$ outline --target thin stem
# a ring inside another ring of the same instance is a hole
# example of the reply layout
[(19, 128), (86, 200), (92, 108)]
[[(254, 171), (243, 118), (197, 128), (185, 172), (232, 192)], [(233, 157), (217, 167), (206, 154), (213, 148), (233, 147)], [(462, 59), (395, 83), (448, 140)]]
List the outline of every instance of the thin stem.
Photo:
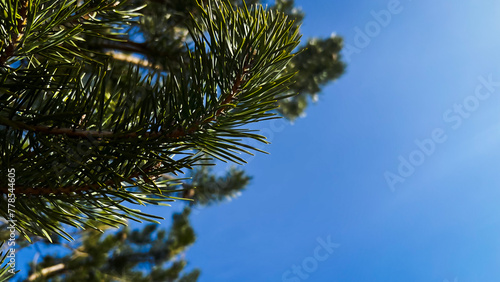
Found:
[(61, 264), (58, 264), (48, 267), (45, 268), (40, 271), (33, 274), (28, 277), (28, 281), (34, 281), (38, 279), (39, 278), (43, 277), (64, 271), (66, 267), (67, 266), (63, 263), (59, 263)]
[(141, 67), (154, 69), (159, 68), (152, 63), (147, 60), (138, 58), (132, 55), (112, 51), (106, 53), (112, 57), (112, 58), (116, 60), (134, 64), (139, 66)]

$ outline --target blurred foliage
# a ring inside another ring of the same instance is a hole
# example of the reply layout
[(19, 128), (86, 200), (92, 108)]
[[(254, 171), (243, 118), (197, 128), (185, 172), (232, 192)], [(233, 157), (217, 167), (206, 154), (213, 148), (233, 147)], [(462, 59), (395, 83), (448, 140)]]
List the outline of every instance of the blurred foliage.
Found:
[(196, 236), (189, 222), (190, 209), (186, 207), (183, 212), (174, 214), (172, 225), (169, 232), (158, 228), (158, 224), (150, 224), (139, 230), (131, 230), (125, 227), (113, 233), (109, 232), (103, 233), (93, 230), (89, 230), (81, 234), (75, 244), (67, 245), (69, 252), (64, 255), (46, 255), (41, 262), (32, 262), (29, 278), (25, 281), (135, 281), (139, 282), (154, 281), (174, 281), (181, 282), (196, 281), (200, 271), (196, 269), (186, 273), (182, 273), (187, 263), (179, 254), (195, 242)]
[[(149, 0), (147, 8), (142, 11), (145, 16), (141, 18), (140, 23), (129, 27), (130, 32), (124, 37), (125, 42), (115, 43), (105, 40), (89, 40), (90, 44), (89, 48), (104, 52), (111, 49), (130, 54), (134, 54), (147, 60), (149, 64), (166, 71), (182, 67), (188, 60), (188, 54), (189, 44), (191, 39), (187, 28), (183, 23), (189, 21), (192, 14), (196, 19), (200, 16), (197, 9), (196, 0)], [(280, 114), (288, 119), (293, 120), (304, 114), (310, 98), (315, 102), (323, 86), (337, 79), (344, 73), (345, 67), (340, 54), (343, 44), (342, 38), (332, 34), (332, 36), (324, 38), (311, 38), (297, 49), (298, 53), (287, 66), (286, 73), (300, 73), (294, 77), (294, 83), (289, 86), (289, 92), (298, 95), (278, 101)], [(295, 5), (294, 0), (276, 0), (269, 8), (283, 13), (293, 20), (296, 27), (300, 27), (305, 15), (302, 10)], [(246, 1), (246, 5), (257, 4), (268, 4), (258, 0)], [(232, 5), (242, 7), (244, 3), (240, 0), (231, 0)], [(141, 5), (144, 1), (134, 0), (135, 5)]]

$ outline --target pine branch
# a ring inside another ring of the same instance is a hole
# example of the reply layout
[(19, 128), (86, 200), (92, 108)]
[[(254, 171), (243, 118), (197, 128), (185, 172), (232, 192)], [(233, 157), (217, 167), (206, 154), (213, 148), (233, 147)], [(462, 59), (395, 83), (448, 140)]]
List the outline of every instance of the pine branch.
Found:
[[(153, 138), (158, 138), (179, 139), (187, 137), (211, 122), (215, 122), (219, 116), (224, 115), (227, 111), (227, 107), (223, 107), (228, 104), (234, 103), (240, 90), (241, 85), (246, 82), (246, 78), (253, 63), (253, 58), (256, 54), (255, 50), (249, 55), (245, 56), (244, 64), (242, 69), (236, 77), (231, 88), (231, 93), (220, 103), (220, 107), (211, 118), (204, 118), (202, 122), (196, 123), (187, 130), (185, 130), (181, 127), (177, 128), (170, 133), (159, 132), (139, 134), (135, 132), (123, 134), (110, 131), (100, 131), (71, 128), (57, 128), (46, 126), (34, 126), (0, 117), (0, 124), (34, 132), (53, 135), (64, 135), (71, 138), (83, 138), (94, 137), (100, 140), (105, 138), (116, 139)], [(101, 184), (94, 184), (83, 186), (66, 186), (55, 189), (50, 187), (35, 187), (15, 186), (14, 194), (18, 195), (22, 194), (27, 195), (56, 195), (76, 193), (80, 194), (91, 191), (95, 191), (101, 188), (105, 188), (115, 184), (115, 180), (110, 180)], [(125, 177), (132, 182), (136, 182), (131, 179), (142, 176), (146, 177), (145, 173), (147, 174), (158, 167), (161, 163), (157, 165), (145, 170), (145, 172), (137, 172), (127, 177)], [(9, 187), (0, 187), (0, 194), (9, 194)]]
[(70, 138), (84, 138), (93, 137), (99, 140), (104, 138), (113, 139), (149, 138), (158, 138), (177, 139), (185, 137), (202, 128), (209, 123), (217, 120), (217, 118), (227, 112), (227, 107), (224, 106), (234, 102), (242, 86), (245, 82), (253, 63), (253, 58), (256, 54), (255, 50), (249, 55), (248, 53), (245, 57), (243, 68), (236, 76), (233, 82), (230, 94), (220, 103), (219, 107), (213, 116), (209, 118), (208, 117), (202, 118), (202, 121), (193, 125), (187, 130), (185, 130), (181, 127), (177, 127), (169, 133), (165, 132), (147, 132), (140, 134), (136, 132), (126, 133), (119, 133), (111, 131), (88, 130), (75, 128), (62, 128), (50, 126), (38, 125), (30, 125), (22, 122), (4, 118), (0, 116), (0, 125), (11, 126), (18, 129), (52, 135), (64, 135)]
[[(221, 104), (221, 106), (232, 103), (235, 101), (238, 94), (241, 89), (240, 88), (247, 80), (247, 76), (249, 75), (249, 71), (251, 68), (253, 63), (253, 59), (256, 54), (256, 50), (251, 51), (250, 47), (251, 54), (248, 54), (245, 56), (243, 68), (237, 75), (235, 79), (230, 93)], [(224, 107), (220, 107), (216, 112), (213, 117), (207, 120), (207, 122), (215, 121), (220, 116), (224, 114), (228, 109)]]
[[(266, 138), (243, 126), (274, 117), (275, 101), (282, 98), (293, 75), (284, 72), (300, 37), (295, 25), (282, 14), (259, 7), (232, 9), (229, 0), (212, 1), (205, 5), (198, 1), (198, 16), (187, 23), (193, 45), (186, 46), (181, 66), (170, 66), (167, 72), (147, 71), (139, 67), (102, 63), (82, 48), (90, 48), (79, 42), (83, 37), (101, 51), (145, 54), (164, 62), (163, 50), (150, 54), (152, 47), (138, 42), (112, 43), (119, 35), (115, 27), (140, 17), (136, 9), (120, 11), (104, 1), (101, 6), (88, 3), (84, 10), (74, 5), (55, 4), (34, 11), (26, 28), (32, 36), (20, 39), (23, 47), (7, 61), (36, 57), (45, 60), (20, 66), (20, 70), (7, 69), (2, 77), (5, 93), (1, 105), (0, 126), (2, 130), (2, 166), (16, 169), (16, 192), (23, 195), (19, 201), (19, 232), (29, 240), (30, 233), (50, 239), (49, 233), (54, 233), (69, 240), (73, 238), (60, 226), (64, 223), (77, 228), (94, 227), (85, 219), (92, 219), (109, 226), (120, 226), (127, 219), (157, 222), (151, 218), (160, 218), (123, 205), (124, 201), (138, 205), (152, 204), (163, 205), (178, 198), (168, 195), (180, 190), (170, 190), (169, 179), (154, 179), (165, 173), (175, 173), (190, 169), (206, 156), (238, 163), (245, 163), (240, 153), (251, 154), (248, 150), (263, 151), (242, 141), (247, 138), (266, 143)], [(82, 21), (82, 26), (73, 26), (73, 20), (87, 16), (90, 12), (97, 12), (97, 16)], [(0, 201), (6, 202), (5, 192), (6, 181), (2, 181), (0, 188)], [(171, 62), (166, 61), (162, 66), (168, 68)], [(4, 207), (0, 212), (4, 215), (8, 212)], [(89, 118), (80, 120), (85, 113)], [(7, 26), (8, 33), (14, 28)], [(89, 144), (85, 138), (93, 139)]]

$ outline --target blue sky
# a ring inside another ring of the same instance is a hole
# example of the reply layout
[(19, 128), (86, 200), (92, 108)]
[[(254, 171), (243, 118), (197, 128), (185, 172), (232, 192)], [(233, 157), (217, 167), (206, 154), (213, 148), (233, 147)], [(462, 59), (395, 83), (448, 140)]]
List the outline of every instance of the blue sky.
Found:
[[(317, 103), (308, 108), (306, 117), (291, 124), (283, 122), (259, 124), (272, 142), (266, 149), (271, 155), (257, 154), (244, 168), (254, 177), (250, 186), (240, 197), (230, 202), (201, 210), (192, 215), (192, 223), (198, 235), (197, 243), (185, 254), (190, 266), (202, 269), (201, 281), (451, 281), (500, 281), (500, 90), (500, 24), (500, 2), (491, 0), (474, 1), (430, 0), (416, 1), (362, 0), (344, 1), (296, 1), (306, 14), (303, 28), (304, 38), (329, 36), (334, 32), (344, 38), (346, 44), (357, 48), (359, 52), (351, 54), (346, 73), (336, 82), (325, 88)], [(398, 13), (392, 13), (390, 21), (378, 31), (371, 30), (370, 42), (361, 48), (357, 38), (357, 29), (373, 28), (374, 14), (395, 6)], [(416, 144), (432, 138), (436, 130), (443, 134), (428, 155)], [(403, 177), (399, 174), (400, 156), (407, 161), (413, 156), (413, 173)], [(401, 178), (391, 188), (386, 179), (387, 171)], [(480, 77), (497, 84), (490, 92)], [(168, 218), (176, 207), (156, 212)], [(330, 240), (330, 248), (322, 247)], [(477, 98), (477, 87), (482, 98)]]
[[(399, 1), (398, 14), (392, 14), (390, 22), (372, 37), (368, 45), (351, 55), (346, 74), (333, 84), (325, 88), (317, 104), (308, 108), (307, 117), (290, 124), (265, 124), (261, 127), (272, 134), (272, 145), (265, 147), (272, 155), (257, 155), (244, 167), (254, 178), (249, 189), (234, 201), (200, 211), (191, 218), (199, 238), (187, 254), (191, 266), (202, 268), (202, 281), (500, 281), (500, 88), (498, 84), (486, 100), (479, 100), (475, 95), (481, 77), (500, 83), (500, 1), (465, 1), (437, 0), (433, 1)], [(328, 36), (333, 32), (343, 37), (346, 44), (356, 47), (356, 27), (364, 30), (373, 20), (372, 10), (376, 13), (398, 3), (372, 1), (296, 1), (306, 14), (302, 30), (305, 37)], [(390, 188), (384, 176), (387, 171), (397, 174), (401, 156), (408, 160), (411, 153), (417, 164), (412, 174)], [(440, 141), (421, 164), (416, 143), (431, 138), (436, 128), (442, 132)], [(322, 250), (322, 262), (315, 258), (315, 250), (328, 238), (339, 246), (330, 254)], [(293, 272), (293, 265), (302, 266), (302, 276)], [(462, 106), (464, 117), (454, 110), (455, 105)], [(483, 86), (479, 95), (485, 96), (490, 92)], [(457, 127), (457, 116), (463, 122)]]

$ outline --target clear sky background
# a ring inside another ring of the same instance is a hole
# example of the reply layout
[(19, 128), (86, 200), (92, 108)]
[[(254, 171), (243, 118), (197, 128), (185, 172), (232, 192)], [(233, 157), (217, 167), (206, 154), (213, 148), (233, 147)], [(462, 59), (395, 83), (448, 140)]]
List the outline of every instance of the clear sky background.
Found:
[[(327, 37), (333, 32), (345, 38), (346, 45), (364, 47), (351, 55), (345, 75), (324, 90), (318, 102), (307, 109), (307, 117), (297, 120), (293, 125), (282, 123), (261, 125), (273, 143), (265, 147), (272, 155), (257, 155), (244, 168), (255, 178), (240, 198), (219, 206), (207, 208), (192, 216), (192, 223), (199, 237), (196, 243), (186, 254), (191, 266), (202, 268), (201, 281), (451, 281), (500, 281), (500, 1), (491, 0), (471, 1), (443, 0), (399, 1), (398, 14), (392, 14), (390, 22), (377, 33), (370, 23), (374, 18), (372, 13), (388, 9), (389, 0), (349, 1), (303, 0), (296, 3), (307, 13), (302, 30), (305, 37)], [(397, 175), (401, 156), (408, 161), (411, 154), (415, 163), (414, 172), (390, 188), (384, 175), (387, 171)], [(435, 130), (441, 133), (434, 149), (429, 145), (422, 161), (415, 140), (431, 139)], [(330, 255), (322, 250), (318, 254), (323, 261), (314, 258), (319, 239), (327, 240), (339, 245)], [(369, 45), (356, 40), (356, 27), (364, 31), (367, 26), (372, 30)], [(490, 78), (496, 85), (491, 92), (480, 81), (479, 77)], [(293, 265), (301, 266), (303, 278), (293, 272)]]
[[(254, 179), (242, 196), (228, 203), (195, 211), (191, 219), (199, 239), (185, 254), (190, 266), (202, 269), (201, 281), (399, 281), (500, 282), (500, 0), (428, 0), (353, 0), (349, 1), (303, 0), (296, 1), (306, 14), (302, 30), (305, 37), (327, 37), (334, 32), (342, 37), (355, 53), (350, 54), (346, 73), (337, 81), (325, 88), (317, 103), (307, 108), (307, 117), (297, 120), (293, 125), (284, 121), (259, 125), (273, 143), (264, 147), (271, 155), (257, 154), (244, 168)], [(374, 14), (392, 7), (391, 19), (377, 30), (374, 24)], [(369, 42), (361, 40), (358, 29), (369, 30)], [(180, 206), (155, 212), (168, 217)], [(337, 244), (323, 250), (322, 242)], [(390, 183), (385, 178), (391, 172)], [(427, 146), (422, 150), (417, 143)]]

